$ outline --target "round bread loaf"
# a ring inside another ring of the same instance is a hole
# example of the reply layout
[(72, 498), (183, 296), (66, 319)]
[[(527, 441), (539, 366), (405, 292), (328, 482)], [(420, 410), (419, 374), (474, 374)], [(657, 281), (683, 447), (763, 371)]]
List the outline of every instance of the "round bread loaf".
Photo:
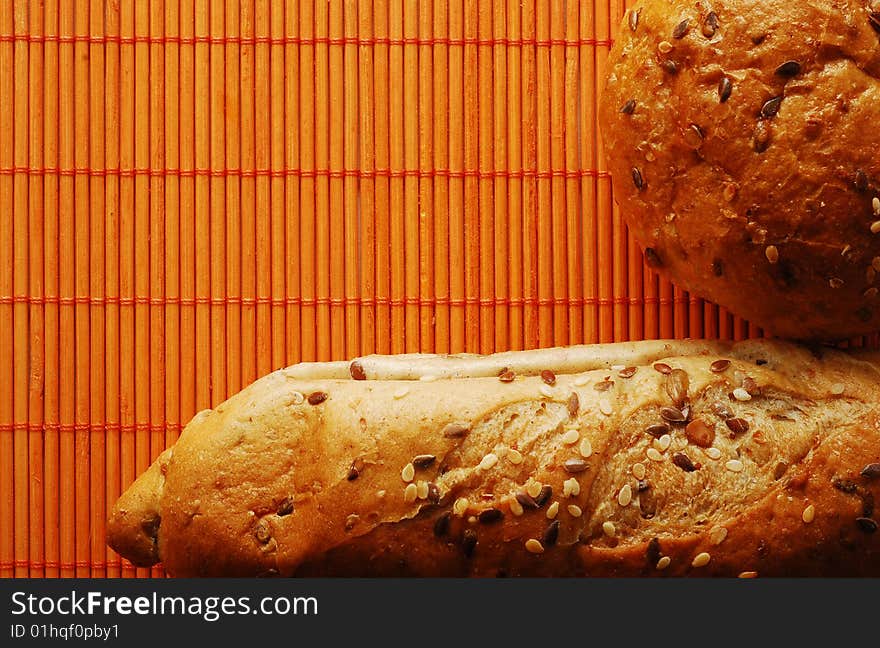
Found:
[(808, 3), (776, 0), (642, 0), (627, 12), (609, 59), (607, 84), (599, 116), (617, 203), (634, 234), (645, 249), (647, 263), (685, 289), (712, 300), (778, 336), (806, 339), (838, 339), (880, 330), (880, 22), (880, 0), (814, 0)]

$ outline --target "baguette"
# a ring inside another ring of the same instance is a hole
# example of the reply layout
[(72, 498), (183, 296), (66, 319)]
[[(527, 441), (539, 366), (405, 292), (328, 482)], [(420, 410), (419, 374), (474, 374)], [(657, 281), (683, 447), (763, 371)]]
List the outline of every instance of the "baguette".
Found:
[(880, 422), (877, 402), (878, 356), (810, 349), (778, 341), (756, 340), (738, 343), (679, 341), (595, 345), (479, 356), (369, 356), (346, 363), (296, 365), (265, 376), (219, 406), (196, 415), (176, 442), (122, 495), (111, 512), (107, 532), (109, 545), (139, 567), (162, 562), (169, 575), (182, 576), (873, 576), (880, 576), (880, 542), (873, 502), (880, 494)]

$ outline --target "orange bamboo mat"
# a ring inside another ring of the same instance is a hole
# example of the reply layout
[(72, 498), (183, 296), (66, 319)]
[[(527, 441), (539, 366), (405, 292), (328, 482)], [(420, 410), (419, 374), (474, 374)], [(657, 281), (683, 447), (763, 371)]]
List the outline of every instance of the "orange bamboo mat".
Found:
[(212, 406), (272, 369), (302, 360), (338, 359), (373, 352), (484, 352), (574, 343), (682, 336), (741, 337), (759, 333), (718, 308), (688, 296), (651, 274), (614, 208), (596, 125), (596, 100), (608, 51), (624, 9), (623, 1), (527, 0), (150, 0), (3, 0), (0, 4), (0, 576), (160, 576), (161, 570), (136, 570), (104, 546), (104, 515), (119, 493), (169, 444), (196, 410)]

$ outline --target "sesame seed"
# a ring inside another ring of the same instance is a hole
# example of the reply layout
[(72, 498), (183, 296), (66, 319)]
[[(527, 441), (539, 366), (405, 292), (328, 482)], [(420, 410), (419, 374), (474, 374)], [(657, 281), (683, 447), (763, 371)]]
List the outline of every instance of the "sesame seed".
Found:
[(580, 485), (576, 478), (573, 477), (568, 479), (563, 482), (563, 497), (574, 497), (580, 494)]
[(726, 538), (728, 534), (728, 529), (724, 527), (715, 527), (710, 533), (710, 542), (714, 545), (720, 545)]
[(654, 424), (648, 426), (645, 430), (646, 433), (656, 438), (658, 438), (669, 432), (670, 428), (666, 423), (660, 423)]
[(711, 459), (716, 460), (720, 458), (722, 454), (720, 450), (714, 447), (710, 447), (704, 451), (704, 454)]
[(542, 489), (542, 483), (535, 481), (529, 483), (526, 487), (526, 491), (528, 495), (534, 498), (538, 497)]
[(705, 566), (710, 562), (711, 558), (710, 553), (702, 552), (695, 557), (692, 562), (692, 566), (697, 568)]
[(779, 259), (779, 254), (778, 250), (776, 246), (770, 245), (765, 248), (765, 255), (768, 261), (772, 264), (776, 264)]
[(637, 462), (632, 467), (632, 472), (634, 477), (639, 480), (643, 480), (646, 475), (646, 468), (644, 464)]
[(654, 364), (653, 365), (653, 369), (658, 372), (665, 375), (671, 373), (672, 369), (668, 364), (659, 362)]
[(428, 483), (425, 481), (419, 480), (416, 485), (417, 487), (417, 495), (418, 499), (427, 499), (429, 490)]
[(802, 519), (804, 523), (808, 524), (813, 522), (815, 518), (815, 506), (811, 504), (804, 509), (802, 515)]
[(870, 230), (872, 234), (875, 234), (880, 233), (880, 220), (878, 220), (873, 222), (870, 226)]
[(469, 430), (469, 426), (459, 423), (452, 422), (446, 425), (442, 431), (442, 436), (445, 438), (459, 438), (468, 434)]
[(602, 526), (604, 532), (606, 536), (614, 538), (616, 534), (616, 528), (614, 524), (610, 521), (605, 521)]
[(481, 511), (478, 516), (478, 521), (483, 524), (489, 524), (500, 521), (503, 517), (503, 513), (500, 509), (492, 507)]
[(567, 510), (569, 514), (573, 517), (578, 518), (582, 516), (583, 511), (579, 506), (571, 504), (567, 506)]
[(697, 467), (693, 462), (688, 455), (682, 452), (675, 452), (672, 458), (673, 463), (686, 472), (692, 472), (698, 469)]
[(573, 385), (581, 387), (587, 385), (590, 379), (585, 375), (582, 374), (576, 377), (573, 381)]
[(663, 460), (663, 458), (659, 451), (652, 447), (647, 450), (646, 454), (648, 458), (653, 461), (657, 461), (658, 462)]
[(630, 485), (626, 484), (619, 491), (617, 499), (620, 506), (625, 507), (631, 503), (632, 499), (632, 489)]
[(562, 438), (562, 442), (566, 445), (571, 445), (577, 442), (580, 436), (579, 430), (575, 429), (569, 429), (563, 434)]
[(579, 452), (582, 457), (587, 458), (591, 456), (593, 452), (592, 445), (589, 439), (584, 438), (580, 443), (579, 448)]
[(404, 482), (410, 482), (413, 480), (415, 473), (415, 468), (413, 463), (409, 463), (401, 470), (401, 477)]
[(496, 465), (498, 461), (498, 457), (493, 453), (487, 453), (479, 463), (478, 468), (485, 471), (490, 469)]
[(662, 53), (666, 54), (672, 51), (673, 46), (670, 42), (666, 41), (661, 41), (658, 46), (658, 50)]
[(843, 286), (845, 282), (841, 279), (837, 278), (830, 278), (829, 281), (829, 286), (833, 289), (837, 289)]
[(461, 497), (457, 498), (453, 504), (453, 512), (456, 516), (461, 517), (465, 514), (469, 506), (469, 502), (467, 498)]
[(831, 386), (830, 390), (833, 395), (840, 395), (844, 393), (845, 389), (844, 384), (840, 383), (836, 383)]
[(539, 388), (540, 394), (547, 398), (552, 398), (554, 394), (553, 389), (549, 385), (543, 384)]
[(863, 296), (864, 297), (868, 299), (871, 299), (877, 296), (879, 290), (875, 287), (871, 287), (864, 291)]
[(421, 454), (423, 455), (418, 455), (413, 458), (412, 461), (413, 466), (418, 469), (424, 469), (430, 467), (436, 460), (435, 455), (427, 454)]
[(746, 579), (750, 579), (755, 578), (758, 576), (758, 572), (754, 571), (742, 571), (738, 576), (738, 578)]
[(875, 216), (880, 216), (880, 197), (875, 196), (872, 200), (872, 205), (873, 211)]
[(733, 394), (736, 400), (741, 401), (747, 401), (751, 400), (752, 396), (748, 391), (741, 387), (740, 387), (733, 390)]
[(291, 403), (294, 405), (300, 405), (305, 401), (305, 397), (302, 393), (294, 390), (291, 394)]
[(557, 501), (551, 504), (548, 508), (546, 512), (546, 517), (552, 520), (557, 516), (559, 509), (559, 502)]
[(548, 502), (552, 495), (552, 487), (548, 485), (543, 485), (539, 493), (535, 499), (535, 503), (539, 508)]
[(404, 503), (410, 503), (414, 502), (417, 498), (417, 486), (413, 483), (409, 483), (406, 487), (404, 491)]
[(565, 471), (571, 474), (575, 474), (583, 472), (589, 468), (589, 464), (579, 458), (570, 458), (564, 462), (564, 467)]
[(602, 399), (599, 403), (599, 408), (602, 413), (607, 416), (611, 415), (613, 411), (611, 404), (607, 399)]
[(572, 392), (569, 397), (567, 401), (567, 406), (568, 412), (570, 417), (574, 418), (577, 414), (580, 407), (580, 403), (578, 393)]
[(730, 471), (738, 473), (743, 471), (744, 467), (743, 463), (739, 460), (735, 459), (731, 459), (725, 463), (725, 467)]
[(876, 271), (880, 271), (880, 256), (875, 256), (872, 260), (871, 264), (872, 268)]
[(516, 516), (522, 516), (524, 513), (524, 509), (522, 505), (515, 496), (514, 498), (510, 499), (508, 503), (511, 513)]
[(419, 377), (419, 381), (422, 382), (433, 382), (437, 380), (439, 376), (433, 375), (423, 375)]
[(511, 464), (518, 465), (522, 463), (524, 459), (521, 453), (515, 449), (509, 449), (506, 454), (506, 458)]
[(398, 400), (403, 398), (409, 393), (409, 389), (406, 387), (401, 387), (393, 392), (393, 397)]
[(533, 554), (540, 554), (544, 553), (544, 548), (540, 541), (536, 539), (532, 538), (525, 541), (525, 547), (527, 551)]
[(626, 367), (618, 371), (618, 376), (624, 379), (628, 379), (635, 375), (637, 371), (637, 367)]
[(671, 558), (668, 556), (662, 556), (658, 561), (656, 565), (656, 570), (665, 570), (669, 566), (671, 562)]
[(719, 359), (714, 361), (710, 365), (710, 371), (714, 373), (721, 373), (725, 371), (730, 365), (730, 360), (726, 359)]
[(669, 448), (671, 444), (672, 438), (669, 434), (665, 434), (658, 438), (654, 442), (660, 452), (665, 452)]

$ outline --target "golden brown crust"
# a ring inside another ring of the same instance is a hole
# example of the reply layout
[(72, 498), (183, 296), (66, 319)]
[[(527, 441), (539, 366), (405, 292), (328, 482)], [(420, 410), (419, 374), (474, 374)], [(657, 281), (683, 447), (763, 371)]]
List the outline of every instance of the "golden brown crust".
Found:
[(869, 0), (820, 1), (803, 3), (774, 0), (641, 0), (628, 13), (609, 58), (607, 86), (600, 107), (602, 133), (617, 202), (639, 242), (648, 249), (647, 262), (686, 289), (713, 300), (775, 334), (798, 339), (839, 339), (880, 329), (880, 281), (880, 222), (880, 202), (880, 129), (876, 128), (880, 93), (880, 17), (880, 2)]
[[(816, 353), (780, 342), (752, 341), (737, 344), (674, 342), (668, 359), (655, 344), (638, 365), (566, 373), (549, 364), (532, 376), (405, 380), (301, 379), (296, 368), (274, 372), (188, 425), (175, 447), (122, 496), (109, 522), (110, 545), (140, 565), (160, 558), (172, 575), (422, 575), (429, 576), (564, 575), (735, 575), (753, 570), (762, 575), (880, 575), (880, 534), (871, 532), (874, 497), (880, 496), (880, 478), (860, 475), (863, 467), (880, 462), (880, 430), (874, 396), (879, 372), (874, 364), (837, 352)], [(142, 520), (159, 515), (158, 554), (145, 549)], [(597, 357), (633, 357), (633, 344), (596, 346)], [(524, 374), (555, 354), (549, 350), (520, 365)], [(423, 358), (431, 370), (448, 359)]]

